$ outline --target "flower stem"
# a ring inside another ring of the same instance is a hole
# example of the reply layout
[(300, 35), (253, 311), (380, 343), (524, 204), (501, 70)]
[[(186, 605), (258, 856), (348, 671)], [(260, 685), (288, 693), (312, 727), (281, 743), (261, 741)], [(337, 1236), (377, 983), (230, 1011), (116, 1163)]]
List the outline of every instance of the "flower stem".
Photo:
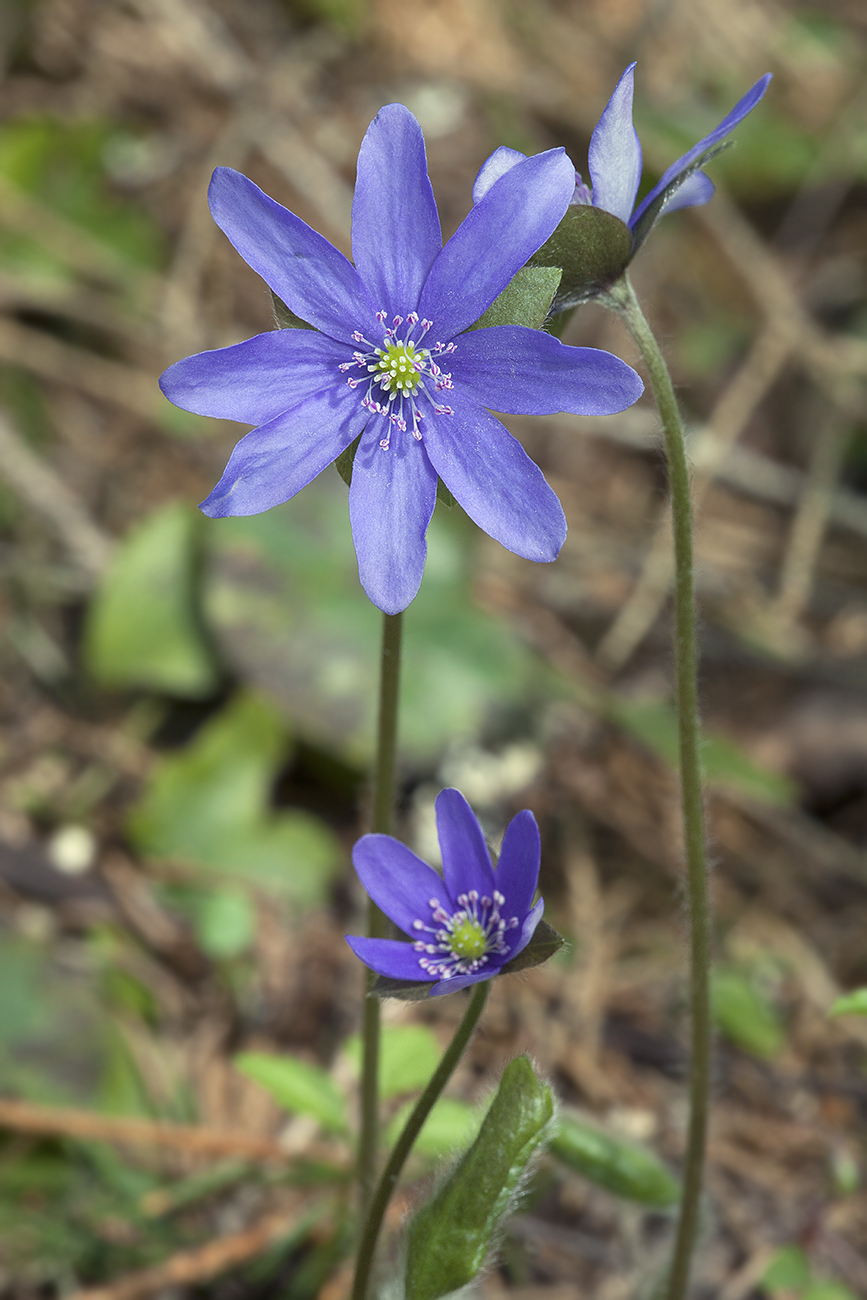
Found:
[[(390, 833), (393, 825), (397, 738), (398, 701), (402, 636), (402, 614), (383, 615), (376, 754), (374, 770), (372, 828), (373, 832)], [(358, 1158), (358, 1172), (362, 1222), (367, 1215), (375, 1179), (378, 1144), (380, 1005), (378, 1000), (366, 995), (375, 976), (370, 973), (362, 1008), (361, 1119)], [(387, 937), (389, 928), (387, 919), (371, 899), (368, 904), (368, 936)]]
[(670, 374), (628, 278), (624, 275), (609, 291), (603, 303), (620, 314), (642, 354), (663, 424), (671, 495), (675, 557), (675, 661), (681, 788), (690, 926), (691, 966), (690, 999), (691, 1020), (690, 1111), (681, 1205), (665, 1300), (683, 1300), (687, 1293), (691, 1266), (700, 1224), (700, 1210), (709, 1108), (711, 1035), (710, 1016), (710, 911), (703, 819), (697, 686), (697, 659), (692, 556), (692, 518), (689, 475), (683, 428)]
[(379, 1233), (386, 1208), (406, 1159), (425, 1121), (455, 1069), (481, 1016), (490, 989), (490, 981), (485, 981), (474, 986), (468, 1007), (456, 1031), (437, 1068), (408, 1118), (394, 1147), (374, 1193), (362, 1234), (358, 1253), (352, 1300), (366, 1300), (368, 1285)]

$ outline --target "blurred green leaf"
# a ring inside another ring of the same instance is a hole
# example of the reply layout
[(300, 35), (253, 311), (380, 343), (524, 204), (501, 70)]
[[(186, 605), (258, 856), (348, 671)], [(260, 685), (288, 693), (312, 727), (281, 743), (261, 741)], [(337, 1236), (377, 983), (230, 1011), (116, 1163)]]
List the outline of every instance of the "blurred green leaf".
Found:
[[(161, 264), (165, 252), (160, 229), (145, 208), (131, 199), (115, 195), (108, 181), (103, 159), (114, 128), (108, 122), (54, 117), (23, 117), (0, 126), (0, 176), (82, 229), (136, 266), (153, 269)], [(25, 235), (22, 241), (30, 245), (33, 256), (44, 258), (46, 267), (64, 265), (64, 249), (57, 245), (36, 252), (37, 245)], [(0, 262), (7, 251), (8, 232), (0, 224)], [(23, 237), (17, 234), (15, 244), (20, 245)]]
[[(434, 1105), (417, 1138), (413, 1148), (415, 1153), (433, 1160), (445, 1157), (474, 1140), (482, 1123), (483, 1114), (478, 1108), (456, 1098), (441, 1097)], [(396, 1142), (415, 1103), (410, 1101), (402, 1107), (387, 1126), (385, 1137), (389, 1147)]]
[(736, 1045), (756, 1056), (771, 1057), (776, 1056), (785, 1044), (785, 1029), (775, 1008), (748, 973), (739, 969), (721, 967), (714, 972), (712, 986), (712, 1005), (714, 1017), (721, 1031)]
[(406, 1300), (434, 1300), (470, 1283), (482, 1269), (494, 1235), (504, 1217), (514, 1208), (516, 1197), (531, 1158), (546, 1137), (554, 1113), (551, 1089), (538, 1079), (527, 1056), (520, 1056), (506, 1067), (496, 1094), (475, 1141), (433, 1198), (418, 1211), (409, 1225), (406, 1276)]
[(674, 1204), (681, 1193), (678, 1182), (658, 1157), (646, 1148), (607, 1133), (569, 1113), (560, 1116), (550, 1144), (551, 1153), (567, 1167), (619, 1197), (655, 1207), (664, 1208)]
[(141, 797), (129, 819), (129, 831), (139, 850), (150, 857), (181, 861), (249, 881), (304, 906), (320, 903), (341, 857), (334, 835), (317, 819), (301, 811), (271, 812), (268, 805), (272, 780), (286, 753), (287, 737), (283, 721), (273, 706), (255, 695), (239, 694), (217, 715), (207, 722), (183, 751), (165, 756), (155, 765)]
[[(304, 736), (362, 766), (369, 761), (375, 728), (375, 694), (369, 687), (377, 672), (382, 618), (360, 589), (349, 527), (345, 488), (336, 473), (322, 476), (288, 504), (258, 516), (214, 520), (206, 533), (213, 556), (206, 583), (205, 611), (224, 654), (242, 678), (274, 693)], [(436, 513), (429, 530), (426, 575), (405, 627), (401, 699), (401, 745), (407, 761), (425, 761), (462, 737), (475, 736), (493, 711), (518, 706), (531, 710), (551, 679), (535, 657), (502, 623), (475, 608), (470, 594), (475, 535), (461, 511)]]
[[(752, 797), (763, 802), (785, 806), (795, 802), (795, 787), (789, 779), (757, 764), (734, 742), (724, 737), (706, 734), (703, 738), (701, 752), (705, 777), (709, 783), (736, 787)], [(677, 721), (674, 711), (663, 701), (646, 699), (631, 699), (618, 696), (612, 698), (609, 709), (612, 719), (673, 766), (678, 764), (678, 744)]]
[(196, 938), (203, 952), (217, 960), (235, 957), (250, 947), (255, 933), (255, 913), (249, 896), (242, 889), (227, 886), (219, 889), (202, 891), (193, 912), (193, 927)]
[(91, 604), (85, 638), (85, 661), (90, 671), (106, 686), (125, 688), (142, 687), (190, 698), (204, 698), (214, 692), (219, 674), (196, 617), (199, 521), (196, 511), (177, 502), (158, 510), (135, 528), (122, 543)]
[(322, 1068), (290, 1056), (279, 1056), (260, 1053), (244, 1053), (234, 1058), (234, 1064), (245, 1075), (265, 1088), (281, 1107), (290, 1112), (312, 1116), (326, 1129), (344, 1133), (347, 1127), (346, 1100), (329, 1074)]
[(802, 1250), (795, 1246), (786, 1246), (776, 1252), (761, 1277), (761, 1286), (772, 1293), (776, 1291), (799, 1291), (808, 1285), (813, 1279), (808, 1259)]
[(808, 1286), (806, 1290), (802, 1293), (801, 1300), (859, 1300), (858, 1296), (844, 1284), (833, 1280), (817, 1280)]
[(835, 1016), (846, 1014), (867, 1015), (867, 988), (861, 988), (844, 995), (837, 999), (830, 1009), (829, 1014)]
[[(384, 1024), (382, 1028), (380, 1045), (379, 1082), (381, 1098), (386, 1099), (424, 1088), (439, 1062), (442, 1051), (434, 1032), (424, 1025), (400, 1025)], [(360, 1074), (362, 1054), (361, 1036), (356, 1034), (346, 1041), (343, 1050), (356, 1075)]]

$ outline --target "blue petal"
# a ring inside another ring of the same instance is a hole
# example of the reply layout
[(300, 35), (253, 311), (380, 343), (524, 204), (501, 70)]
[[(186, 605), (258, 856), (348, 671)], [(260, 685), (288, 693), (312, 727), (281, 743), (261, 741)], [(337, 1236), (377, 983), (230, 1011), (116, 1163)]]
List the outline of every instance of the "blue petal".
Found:
[[(409, 429), (401, 431), (391, 426), (385, 417), (372, 418), (356, 454), (349, 494), (350, 518), (361, 583), (370, 600), (385, 613), (394, 614), (406, 608), (415, 597), (421, 582), (426, 556), (426, 532), (436, 501), (436, 475), (421, 442), (416, 441)], [(390, 434), (390, 447), (385, 451), (379, 444)]]
[(377, 308), (404, 317), (416, 308), (421, 288), (442, 245), (439, 219), (428, 174), (423, 134), (413, 114), (401, 104), (392, 104), (381, 109), (366, 132), (358, 157), (356, 185), (352, 210), (352, 240), (355, 265)]
[(594, 130), (589, 147), (589, 169), (592, 182), (592, 201), (594, 206), (604, 209), (628, 224), (641, 179), (642, 159), (641, 146), (633, 125), (632, 112), (635, 62), (623, 74)]
[(367, 834), (357, 841), (352, 852), (353, 865), (365, 890), (375, 903), (404, 933), (414, 938), (419, 936), (413, 922), (420, 920), (427, 925), (432, 924), (430, 900), (436, 898), (443, 902), (445, 898), (445, 889), (442, 877), (398, 840), (384, 834)]
[(415, 951), (413, 944), (395, 940), (368, 938), (346, 935), (346, 941), (358, 957), (371, 969), (378, 974), (400, 980), (417, 980), (421, 982), (430, 982), (430, 976), (419, 966), (419, 959), (425, 955)]
[(333, 338), (351, 342), (353, 331), (360, 331), (372, 340), (379, 329), (369, 296), (355, 268), (336, 248), (299, 218), (265, 194), (252, 181), (232, 169), (222, 167), (214, 171), (208, 195), (212, 216), (244, 259), (301, 319)]
[(472, 195), (474, 204), (478, 203), (501, 176), (518, 164), (526, 159), (527, 155), (506, 146), (499, 146), (489, 157), (482, 166), (478, 173), (473, 186)]
[(332, 388), (308, 398), (295, 407), (249, 433), (237, 443), (222, 477), (200, 508), (208, 516), (217, 517), (258, 514), (288, 500), (333, 462), (361, 431), (366, 415), (355, 394), (347, 388)]
[(425, 428), (425, 444), (432, 466), (466, 512), (482, 529), (514, 553), (537, 562), (550, 562), (556, 558), (566, 537), (566, 521), (559, 500), (545, 480), (543, 474), (508, 430), (484, 409), (450, 391), (448, 397), (455, 414), (429, 418)]
[(532, 937), (544, 912), (544, 900), (540, 898), (536, 904), (526, 917), (521, 928), (518, 940), (511, 944), (509, 953), (503, 959), (504, 965), (516, 957), (526, 948)]
[(509, 919), (515, 915), (522, 923), (529, 909), (537, 886), (540, 866), (541, 850), (540, 836), (536, 820), (531, 811), (523, 810), (513, 818), (506, 829), (495, 873), (496, 888), (504, 895), (506, 901), (502, 913)]
[(672, 194), (664, 205), (664, 214), (689, 207), (705, 205), (715, 194), (715, 187), (712, 181), (700, 170), (689, 175), (684, 181)]
[(493, 867), (490, 853), (480, 826), (468, 802), (458, 790), (449, 788), (441, 791), (436, 800), (436, 816), (438, 835), (442, 855), (444, 879), (456, 911), (459, 896), (474, 890), (482, 897), (491, 897), (494, 887)]
[(261, 334), (235, 345), (190, 356), (169, 367), (161, 376), (160, 387), (167, 398), (177, 406), (200, 415), (235, 420), (257, 425), (265, 423), (339, 380), (339, 364), (351, 358), (346, 346), (311, 330), (287, 329)]
[(636, 372), (622, 361), (601, 349), (569, 347), (541, 331), (518, 326), (501, 326), (467, 332), (459, 338), (455, 352), (447, 361), (455, 384), (460, 386), (460, 393), (485, 406), (506, 413), (547, 414), (564, 411), (580, 414), (607, 414), (621, 411), (636, 401), (645, 387)]
[(418, 313), (434, 322), (429, 341), (447, 341), (478, 319), (535, 251), (547, 240), (564, 216), (575, 189), (575, 172), (563, 149), (555, 149), (527, 159), (506, 172), (467, 216), (437, 258), (420, 295)]
[(725, 139), (735, 127), (761, 100), (771, 79), (771, 74), (765, 74), (735, 106), (717, 127), (668, 168), (658, 183), (648, 194), (636, 210), (629, 224), (633, 228), (646, 209), (663, 189), (677, 176), (688, 168), (704, 151)]

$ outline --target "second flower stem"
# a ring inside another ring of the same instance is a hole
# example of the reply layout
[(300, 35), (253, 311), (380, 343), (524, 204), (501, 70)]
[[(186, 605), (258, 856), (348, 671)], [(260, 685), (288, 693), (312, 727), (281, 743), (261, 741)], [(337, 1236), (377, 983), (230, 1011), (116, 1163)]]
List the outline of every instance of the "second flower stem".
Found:
[[(376, 751), (373, 784), (372, 831), (387, 834), (392, 831), (394, 815), (398, 707), (402, 637), (402, 613), (393, 615), (383, 614)], [(362, 1223), (367, 1216), (376, 1176), (378, 1142), (380, 1009), (379, 1000), (366, 995), (363, 1004), (362, 1033), (361, 1112), (358, 1165)], [(371, 899), (368, 904), (368, 936), (377, 938), (388, 937), (389, 922)], [(366, 994), (375, 976), (369, 974)]]
[(711, 1037), (710, 1014), (710, 913), (703, 819), (697, 686), (697, 660), (692, 548), (692, 519), (689, 473), (682, 422), (668, 367), (626, 275), (609, 290), (607, 304), (622, 317), (639, 349), (646, 366), (663, 425), (669, 474), (675, 557), (675, 662), (681, 786), (691, 945), (690, 1009), (691, 1013), (690, 1110), (681, 1204), (672, 1262), (664, 1294), (667, 1300), (683, 1300), (687, 1293), (692, 1261), (698, 1235), (709, 1109)]
[(366, 1300), (370, 1274), (380, 1229), (385, 1211), (407, 1157), (428, 1115), (448, 1082), (470, 1039), (484, 1008), (490, 986), (490, 980), (475, 985), (466, 1011), (438, 1066), (409, 1116), (391, 1153), (371, 1201), (360, 1244), (352, 1300)]

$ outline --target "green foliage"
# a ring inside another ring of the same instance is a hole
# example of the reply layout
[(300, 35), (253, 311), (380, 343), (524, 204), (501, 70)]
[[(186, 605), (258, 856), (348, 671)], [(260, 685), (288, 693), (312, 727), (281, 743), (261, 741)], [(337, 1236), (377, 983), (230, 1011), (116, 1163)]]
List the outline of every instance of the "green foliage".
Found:
[(198, 943), (204, 953), (216, 960), (229, 959), (238, 956), (250, 947), (255, 933), (255, 913), (248, 893), (239, 887), (228, 885), (220, 888), (202, 890), (195, 896), (192, 910), (193, 928)]
[(536, 329), (542, 329), (561, 280), (561, 272), (559, 266), (539, 265), (529, 265), (520, 269), (503, 291), (470, 329), (479, 329), (509, 325), (516, 325)]
[[(32, 117), (15, 120), (0, 127), (0, 179), (40, 201), (47, 208), (89, 234), (109, 252), (129, 263), (130, 270), (158, 267), (163, 259), (162, 239), (156, 223), (142, 207), (111, 192), (103, 162), (114, 130), (107, 122)], [(0, 265), (7, 264), (17, 273), (29, 272), (56, 277), (69, 272), (64, 247), (53, 240), (51, 246), (28, 234), (13, 234), (0, 226)]]
[(600, 208), (587, 205), (570, 206), (552, 237), (530, 258), (529, 267), (559, 268), (563, 271), (554, 302), (555, 310), (562, 311), (594, 297), (620, 277), (632, 256), (632, 236), (627, 226), (617, 217)]
[(785, 1031), (776, 1009), (751, 974), (741, 969), (721, 967), (714, 972), (712, 984), (712, 1009), (717, 1024), (726, 1037), (745, 1051), (760, 1057), (773, 1057), (780, 1052), (785, 1043)]
[(571, 1114), (562, 1114), (550, 1143), (551, 1153), (568, 1168), (619, 1197), (657, 1208), (667, 1208), (678, 1200), (680, 1189), (677, 1181), (657, 1156), (644, 1147), (604, 1132)]
[[(413, 1147), (413, 1154), (432, 1160), (441, 1159), (464, 1147), (476, 1138), (483, 1118), (478, 1109), (457, 1098), (441, 1097), (434, 1105), (417, 1137)], [(389, 1148), (396, 1142), (415, 1104), (411, 1101), (399, 1110), (387, 1127), (385, 1137)]]
[[(701, 754), (705, 777), (708, 783), (734, 787), (762, 802), (783, 806), (790, 805), (795, 799), (795, 787), (788, 778), (765, 768), (754, 762), (735, 742), (721, 736), (707, 735), (703, 738)], [(659, 700), (613, 697), (609, 706), (610, 715), (616, 722), (673, 766), (678, 764), (677, 716), (667, 704)]]
[[(441, 1049), (434, 1033), (425, 1025), (400, 1025), (384, 1024), (381, 1031), (379, 1069), (380, 1098), (388, 1099), (421, 1089), (426, 1085), (439, 1062)], [(361, 1035), (355, 1034), (344, 1045), (344, 1052), (356, 1075), (360, 1076), (362, 1053)]]
[(853, 1292), (843, 1284), (833, 1280), (815, 1278), (807, 1256), (796, 1246), (787, 1246), (780, 1249), (774, 1256), (762, 1276), (760, 1285), (763, 1291), (770, 1296), (795, 1296), (799, 1300), (858, 1300)]
[(834, 1001), (829, 1014), (835, 1016), (846, 1014), (853, 1014), (867, 1016), (867, 988), (861, 988), (844, 995)]
[(334, 837), (320, 821), (301, 811), (272, 812), (268, 806), (272, 780), (286, 753), (287, 739), (284, 724), (274, 707), (258, 696), (241, 693), (203, 727), (181, 752), (167, 755), (156, 764), (129, 821), (129, 831), (139, 851), (151, 857), (173, 860), (235, 877), (306, 906), (320, 903), (341, 857)]
[(293, 1113), (312, 1116), (326, 1129), (344, 1133), (347, 1127), (346, 1100), (330, 1075), (322, 1068), (288, 1055), (278, 1056), (261, 1053), (244, 1053), (234, 1058), (234, 1063), (241, 1072), (265, 1088), (281, 1107)]
[(498, 1090), (475, 1141), (432, 1199), (419, 1210), (409, 1226), (406, 1277), (406, 1300), (434, 1300), (470, 1283), (480, 1273), (502, 1220), (512, 1208), (531, 1159), (547, 1136), (555, 1108), (550, 1088), (538, 1079), (528, 1058), (522, 1055), (506, 1066)]
[[(360, 590), (349, 532), (345, 493), (337, 475), (323, 476), (287, 505), (257, 516), (212, 521), (207, 536), (214, 557), (206, 574), (205, 612), (226, 657), (245, 679), (265, 684), (281, 701), (298, 729), (315, 743), (362, 767), (369, 763), (375, 728), (375, 693), (369, 689), (378, 661), (382, 619)], [(407, 762), (427, 762), (449, 743), (478, 733), (494, 709), (532, 708), (550, 680), (530, 651), (496, 619), (481, 612), (473, 603), (470, 586), (476, 537), (460, 511), (436, 514), (429, 530), (426, 576), (405, 627), (401, 703), (401, 746)]]
[(189, 698), (204, 698), (214, 692), (219, 674), (197, 617), (198, 550), (200, 515), (184, 504), (174, 503), (156, 511), (131, 531), (120, 547), (91, 604), (85, 642), (85, 661), (92, 674), (107, 687), (144, 688)]

